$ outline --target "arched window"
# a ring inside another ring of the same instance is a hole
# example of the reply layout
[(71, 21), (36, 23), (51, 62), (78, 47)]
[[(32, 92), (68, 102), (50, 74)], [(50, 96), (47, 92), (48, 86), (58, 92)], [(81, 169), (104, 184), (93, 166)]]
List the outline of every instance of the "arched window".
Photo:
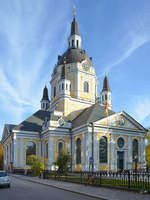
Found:
[(89, 91), (89, 85), (87, 81), (85, 81), (84, 84), (84, 92), (88, 93)]
[(78, 44), (79, 44), (77, 39), (77, 47), (78, 49)]
[(59, 141), (58, 146), (58, 153), (60, 153), (63, 149), (63, 142)]
[(64, 90), (64, 83), (62, 83), (62, 90)]
[(72, 40), (72, 47), (74, 47), (74, 40)]
[(105, 94), (105, 100), (107, 100), (107, 94)]
[(53, 95), (55, 98), (56, 94), (56, 87), (54, 87), (54, 91)]
[(132, 145), (132, 157), (133, 161), (138, 161), (138, 153), (139, 155), (138, 150), (138, 140), (136, 139), (134, 139)]
[(102, 139), (99, 140), (99, 162), (102, 163), (107, 163), (107, 145), (108, 147), (107, 142), (107, 137), (104, 136), (100, 138)]
[(76, 142), (76, 164), (81, 164), (81, 141), (79, 137)]
[(29, 160), (29, 156), (34, 155), (36, 155), (36, 144), (35, 143), (30, 141), (30, 143), (29, 141), (26, 145), (26, 164), (29, 165), (30, 164)]

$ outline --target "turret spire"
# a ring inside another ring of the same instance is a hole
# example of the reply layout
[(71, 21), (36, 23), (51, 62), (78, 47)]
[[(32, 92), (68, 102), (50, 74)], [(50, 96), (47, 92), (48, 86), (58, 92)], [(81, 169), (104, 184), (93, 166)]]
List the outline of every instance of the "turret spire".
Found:
[(108, 103), (108, 107), (110, 110), (112, 106), (111, 101), (111, 91), (109, 87), (109, 83), (108, 78), (106, 73), (105, 76), (103, 83), (103, 88), (101, 94), (102, 104), (105, 105), (106, 103), (107, 101)]
[(101, 91), (110, 91), (108, 78), (107, 77), (107, 73), (105, 73), (105, 76), (103, 84), (103, 90)]
[(79, 35), (78, 30), (78, 26), (75, 16), (76, 18), (76, 10), (74, 6), (73, 13), (73, 20), (71, 24), (71, 33), (68, 39), (69, 43), (69, 48), (77, 48), (81, 49), (81, 37)]
[(50, 106), (50, 101), (48, 95), (48, 90), (45, 84), (45, 87), (43, 91), (43, 96), (41, 102), (41, 109), (44, 110), (48, 110)]

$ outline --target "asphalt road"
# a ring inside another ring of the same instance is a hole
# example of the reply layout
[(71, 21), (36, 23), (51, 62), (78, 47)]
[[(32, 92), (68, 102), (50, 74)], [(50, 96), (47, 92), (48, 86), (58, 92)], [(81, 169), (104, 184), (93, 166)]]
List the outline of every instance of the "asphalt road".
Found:
[(11, 177), (11, 187), (9, 188), (0, 188), (0, 200), (95, 200), (97, 199), (86, 196), (78, 194), (73, 193), (71, 192), (65, 191), (55, 188), (49, 186), (45, 186), (40, 184), (34, 183), (27, 181)]

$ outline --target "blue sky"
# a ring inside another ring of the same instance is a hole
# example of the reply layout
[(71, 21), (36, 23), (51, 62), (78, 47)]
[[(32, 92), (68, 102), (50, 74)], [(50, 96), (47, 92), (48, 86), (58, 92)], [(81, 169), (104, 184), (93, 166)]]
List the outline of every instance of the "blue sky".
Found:
[(42, 90), (46, 83), (50, 90), (49, 82), (53, 68), (57, 61), (57, 56), (62, 54), (67, 48), (67, 39), (70, 33), (70, 26), (73, 16), (73, 5), (75, 5), (77, 10), (77, 19), (79, 27), (79, 32), (82, 38), (82, 47), (87, 51), (88, 55), (93, 57), (93, 64), (96, 70), (99, 82), (98, 94), (101, 90), (105, 73), (107, 71), (112, 92), (112, 98), (113, 110), (117, 112), (123, 110), (128, 113), (144, 126), (150, 127), (150, 89), (149, 85), (150, 67), (150, 7), (150, 0), (94, 0), (90, 1), (84, 0), (0, 0), (0, 95), (0, 137), (5, 123), (18, 124), (27, 117), (40, 108), (40, 102), (42, 95)]

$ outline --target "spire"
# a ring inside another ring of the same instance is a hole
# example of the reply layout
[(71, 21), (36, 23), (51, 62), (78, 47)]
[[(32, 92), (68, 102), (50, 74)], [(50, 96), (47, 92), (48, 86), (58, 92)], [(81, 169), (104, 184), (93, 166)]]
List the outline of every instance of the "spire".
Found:
[(78, 35), (78, 25), (75, 19), (76, 14), (76, 10), (74, 6), (73, 13), (73, 17), (74, 15), (73, 20), (71, 26), (71, 35), (76, 35), (74, 34)]
[(48, 90), (45, 84), (45, 87), (43, 91), (43, 95), (42, 100), (46, 100), (49, 101), (48, 92)]
[(43, 91), (43, 96), (41, 102), (41, 110), (45, 110), (45, 111), (49, 109), (50, 107), (50, 101), (48, 95), (48, 90), (45, 84), (45, 87)]
[(111, 99), (111, 91), (109, 87), (109, 82), (108, 81), (107, 74), (105, 74), (105, 76), (103, 84), (103, 88), (101, 93), (101, 97), (102, 101), (101, 101), (103, 105), (106, 105), (106, 102), (108, 104), (108, 108), (111, 109), (112, 108)]
[(101, 91), (110, 91), (108, 77), (107, 79), (107, 74), (105, 74), (105, 76), (103, 84), (103, 90)]

